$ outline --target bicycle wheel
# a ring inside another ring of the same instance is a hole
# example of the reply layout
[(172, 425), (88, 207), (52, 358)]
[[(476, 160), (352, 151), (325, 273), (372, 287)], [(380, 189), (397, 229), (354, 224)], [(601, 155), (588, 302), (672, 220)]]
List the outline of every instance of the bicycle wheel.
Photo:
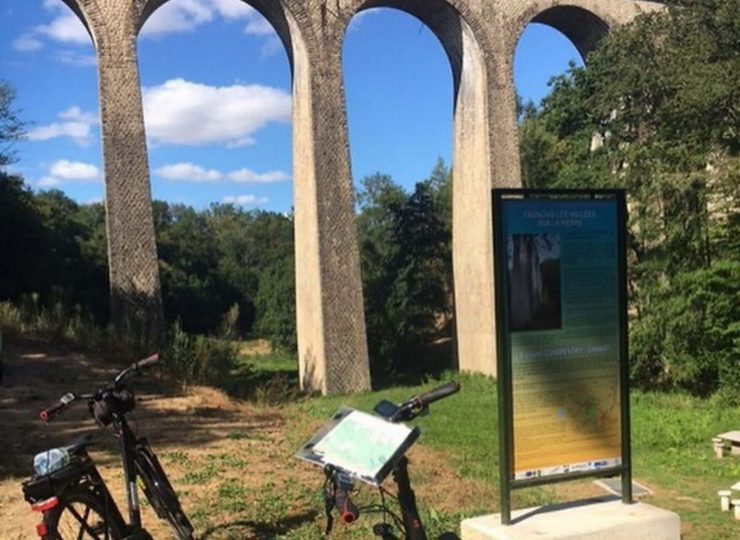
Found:
[(144, 492), (159, 518), (167, 520), (177, 540), (193, 540), (193, 527), (182, 509), (177, 496), (157, 458), (148, 446), (142, 445), (138, 449), (134, 459), (138, 473), (144, 483)]
[(104, 497), (86, 488), (75, 487), (65, 492), (58, 506), (43, 515), (47, 533), (42, 540), (122, 540), (125, 536), (125, 525), (110, 512), (105, 511), (107, 506)]

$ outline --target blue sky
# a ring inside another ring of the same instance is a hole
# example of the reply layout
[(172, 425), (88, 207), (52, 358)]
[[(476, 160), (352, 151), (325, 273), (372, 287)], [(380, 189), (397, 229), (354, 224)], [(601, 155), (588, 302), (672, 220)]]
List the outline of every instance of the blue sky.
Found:
[[(172, 0), (154, 14), (144, 27), (138, 43), (153, 197), (205, 209), (213, 202), (229, 202), (246, 207), (288, 212), (292, 204), (290, 100), (290, 78), (287, 57), (271, 26), (255, 11), (239, 0)], [(17, 90), (16, 107), (27, 124), (28, 138), (16, 146), (18, 161), (8, 169), (23, 176), (33, 190), (60, 189), (80, 203), (102, 201), (103, 190), (95, 56), (87, 33), (61, 0), (3, 0), (0, 10), (0, 76)], [(355, 180), (382, 171), (407, 188), (428, 175), (438, 156), (451, 163), (452, 83), (449, 65), (439, 42), (424, 24), (406, 14), (392, 9), (376, 9), (355, 18), (346, 37), (343, 54), (352, 169)], [(576, 50), (559, 32), (537, 24), (528, 26), (519, 43), (515, 60), (515, 80), (518, 92), (527, 100), (539, 101), (548, 91), (547, 80), (565, 71), (570, 60), (581, 62)]]

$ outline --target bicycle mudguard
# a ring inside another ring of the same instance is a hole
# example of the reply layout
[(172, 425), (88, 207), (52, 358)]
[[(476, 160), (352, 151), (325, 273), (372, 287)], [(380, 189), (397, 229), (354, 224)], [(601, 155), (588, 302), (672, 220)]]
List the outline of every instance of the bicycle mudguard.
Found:
[(91, 459), (86, 456), (75, 456), (68, 465), (58, 470), (43, 476), (30, 478), (22, 483), (22, 488), (25, 500), (31, 504), (45, 500), (60, 493), (65, 487), (87, 476), (98, 477), (97, 470)]

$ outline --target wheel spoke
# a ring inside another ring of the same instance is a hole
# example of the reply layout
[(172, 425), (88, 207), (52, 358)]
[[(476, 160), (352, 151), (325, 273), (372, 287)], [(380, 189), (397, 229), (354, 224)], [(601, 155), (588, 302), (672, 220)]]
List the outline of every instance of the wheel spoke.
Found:
[(101, 540), (95, 529), (94, 530), (88, 522), (92, 510), (95, 517), (100, 517), (101, 521), (93, 525), (99, 526), (102, 523), (104, 530), (108, 531), (107, 528), (102, 520), (102, 516), (100, 516), (89, 506), (85, 505), (84, 511), (84, 515), (81, 515), (77, 509), (72, 504), (66, 507), (70, 515), (73, 516), (80, 526), (77, 536), (77, 540), (82, 540), (86, 532), (92, 539)]

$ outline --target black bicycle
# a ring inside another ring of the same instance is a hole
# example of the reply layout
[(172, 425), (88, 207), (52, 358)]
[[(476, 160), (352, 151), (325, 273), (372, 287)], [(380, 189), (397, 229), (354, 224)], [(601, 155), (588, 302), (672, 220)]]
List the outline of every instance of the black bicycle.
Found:
[[(333, 521), (332, 512), (336, 509), (342, 522), (349, 523), (356, 521), (362, 512), (382, 513), (383, 520), (373, 526), (374, 535), (384, 540), (427, 540), (427, 535), (418, 511), (415, 494), (412, 488), (408, 470), (408, 460), (403, 454), (390, 471), (397, 489), (395, 495), (381, 485), (378, 486), (381, 503), (362, 507), (358, 507), (352, 500), (350, 494), (354, 487), (353, 474), (338, 467), (326, 466), (324, 470), (326, 477), (323, 490), (327, 518), (326, 535), (331, 532)], [(403, 403), (397, 405), (385, 400), (378, 403), (373, 410), (376, 414), (394, 423), (412, 420), (421, 415), (427, 414), (431, 403), (456, 393), (461, 388), (457, 382), (451, 382), (418, 396), (414, 396)], [(454, 533), (444, 533), (438, 540), (450, 540), (459, 538)], [(395, 500), (400, 511), (400, 515), (390, 508), (388, 499)], [(396, 536), (395, 529), (399, 530), (402, 536)]]
[(44, 540), (90, 539), (101, 540), (152, 540), (152, 536), (142, 527), (137, 486), (137, 479), (141, 479), (144, 493), (159, 518), (167, 520), (177, 540), (193, 540), (193, 530), (161, 465), (145, 438), (136, 437), (125, 418), (135, 407), (135, 395), (126, 385), (127, 380), (160, 362), (157, 354), (134, 363), (116, 376), (113, 382), (89, 394), (66, 394), (53, 406), (40, 412), (41, 421), (47, 422), (76, 402), (85, 401), (92, 416), (101, 428), (110, 427), (118, 439), (126, 488), (128, 520), (124, 519), (95, 465), (86, 450), (91, 443), (91, 435), (81, 438), (64, 447), (48, 450), (36, 455), (34, 476), (23, 483), (24, 496), (34, 511), (42, 513), (42, 522), (37, 525), (37, 534)]

